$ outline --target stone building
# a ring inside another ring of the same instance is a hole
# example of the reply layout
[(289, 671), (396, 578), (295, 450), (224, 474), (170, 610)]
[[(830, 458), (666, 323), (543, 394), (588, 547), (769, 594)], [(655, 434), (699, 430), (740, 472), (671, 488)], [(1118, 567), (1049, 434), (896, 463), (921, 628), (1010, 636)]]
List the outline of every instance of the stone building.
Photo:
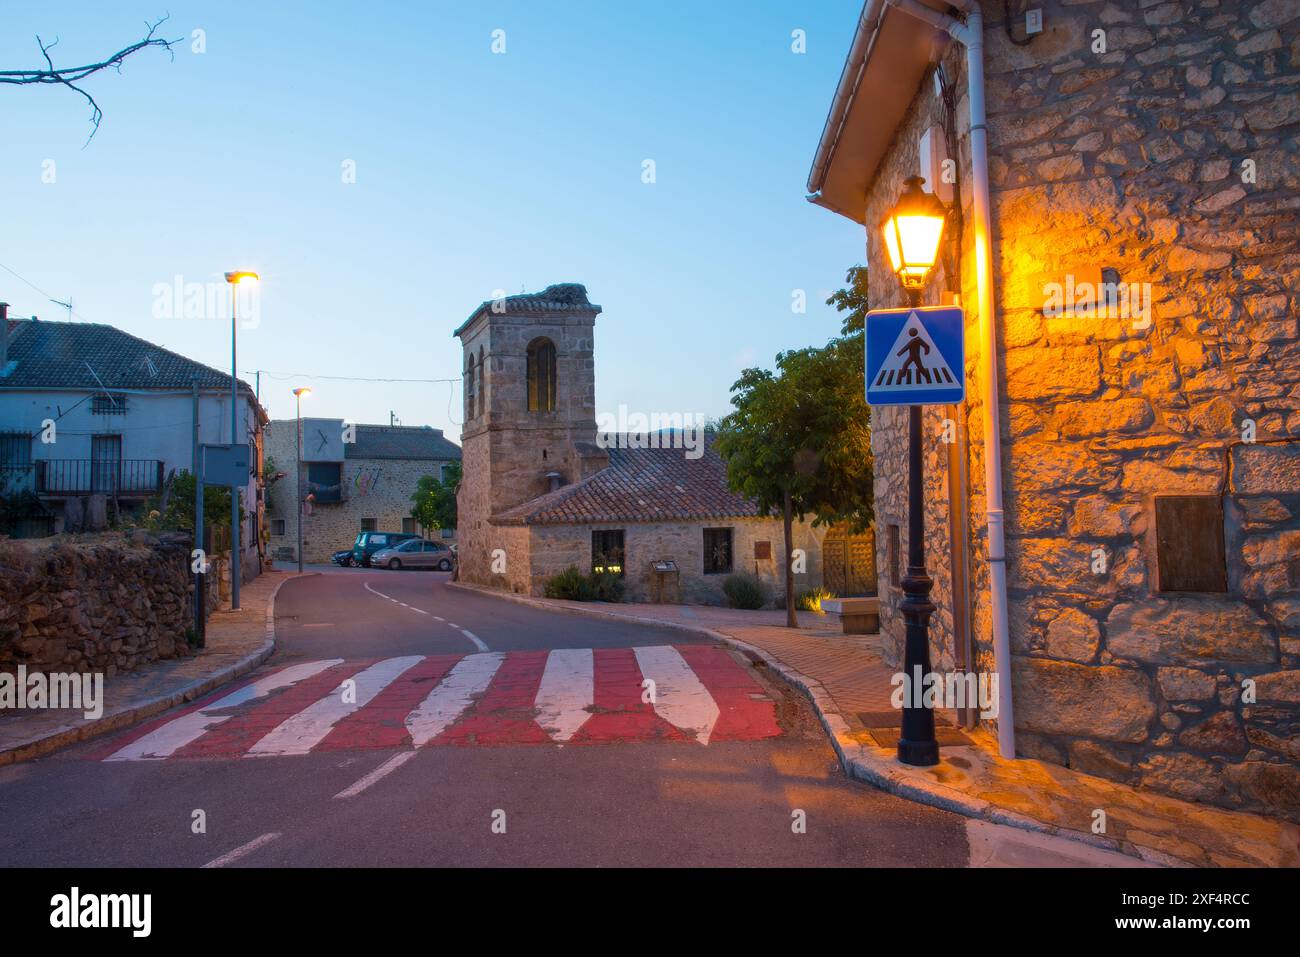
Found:
[[(439, 430), (428, 426), (349, 425), (340, 419), (303, 418), (302, 463), (297, 458), (296, 419), (272, 421), (267, 429), (266, 458), (283, 477), (271, 483), (268, 507), (271, 555), (278, 560), (297, 560), (296, 489), (301, 481), (304, 504), (303, 531), (303, 555), (306, 562), (328, 562), (333, 552), (350, 547), (359, 531), (424, 533), (411, 515), (412, 497), (421, 478), (428, 475), (441, 480), (446, 467), (460, 462), (460, 449)], [(452, 529), (429, 533), (444, 538), (455, 537)]]
[[(1042, 0), (1043, 30), (1031, 36), (989, 2), (982, 31), (987, 114), (991, 313), (980, 317), (973, 146), (968, 46), (947, 40), (948, 3), (905, 4), (868, 0), (813, 164), (808, 198), (865, 226), (872, 305), (904, 305), (877, 227), (910, 175), (922, 175), (950, 207), (947, 244), (924, 301), (960, 301), (966, 308), (968, 393), (964, 406), (926, 409), (926, 564), (936, 582), (931, 654), (937, 671), (1001, 669), (1014, 687), (1014, 747), (1017, 753), (1188, 798), (1300, 818), (1300, 337), (1297, 325), (1300, 93), (1300, 6), (1286, 0), (1116, 3), (1105, 0)], [(884, 646), (895, 664), (902, 658), (897, 564), (906, 547), (906, 411), (890, 409), (872, 415)], [(1004, 519), (1009, 661), (996, 661), (989, 527)], [(991, 404), (1002, 452), (986, 473), (985, 404)], [(989, 475), (1001, 475), (1005, 515), (988, 514)], [(944, 419), (957, 425), (957, 443), (942, 442)], [(981, 321), (988, 323), (995, 349), (982, 351)]]
[[(590, 303), (583, 285), (565, 284), (480, 305), (456, 331), (464, 351), (465, 421), (462, 437), (464, 473), (458, 496), (461, 579), (526, 594), (541, 595), (547, 579), (573, 565), (586, 574), (600, 566), (615, 569), (624, 577), (627, 599), (721, 604), (723, 580), (734, 570), (755, 573), (775, 596), (784, 586), (783, 533), (780, 518), (759, 517), (754, 503), (728, 490), (725, 465), (707, 440), (692, 450), (672, 434), (598, 436), (595, 405), (594, 322), (602, 307)], [(798, 522), (794, 539), (806, 556), (804, 567), (795, 566), (797, 590), (821, 585), (821, 530)], [(652, 566), (663, 559), (676, 563), (676, 574), (660, 575)]]

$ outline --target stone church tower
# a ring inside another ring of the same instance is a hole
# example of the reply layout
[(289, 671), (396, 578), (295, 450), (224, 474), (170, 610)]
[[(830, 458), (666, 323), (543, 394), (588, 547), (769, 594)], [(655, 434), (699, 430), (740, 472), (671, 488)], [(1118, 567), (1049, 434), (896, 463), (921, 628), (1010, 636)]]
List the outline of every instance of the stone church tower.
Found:
[(495, 549), (514, 552), (511, 530), (495, 528), (490, 519), (498, 513), (590, 475), (608, 465), (608, 452), (596, 444), (593, 343), (595, 318), (602, 308), (590, 302), (584, 285), (570, 283), (549, 286), (540, 293), (518, 295), (482, 303), (454, 333), (462, 341), (465, 409), (462, 436), (462, 480), (457, 497), (460, 579), (485, 584), (493, 579), (492, 556)]

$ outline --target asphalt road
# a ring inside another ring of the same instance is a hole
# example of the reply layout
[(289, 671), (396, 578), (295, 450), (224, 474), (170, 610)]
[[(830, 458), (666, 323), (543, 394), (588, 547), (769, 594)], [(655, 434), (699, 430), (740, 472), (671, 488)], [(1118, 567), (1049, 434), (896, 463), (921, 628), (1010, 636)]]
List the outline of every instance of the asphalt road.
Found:
[[(593, 649), (596, 662), (649, 661), (667, 644), (692, 663), (712, 662), (747, 692), (733, 700), (779, 726), (779, 733), (744, 740), (747, 726), (707, 741), (613, 733), (609, 741), (557, 743), (539, 732), (532, 711), (508, 715), (509, 735), (469, 735), (448, 746), (376, 747), (372, 738), (356, 733), (335, 748), (299, 754), (105, 761), (151, 728), (176, 729), (187, 708), (32, 762), (0, 768), (0, 866), (340, 866), (373, 865), (833, 866), (962, 865), (1003, 863), (1111, 863), (1067, 841), (1046, 845), (1010, 829), (981, 824), (977, 839), (965, 818), (895, 797), (845, 778), (806, 700), (742, 656), (674, 631), (554, 613), (447, 588), (445, 573), (346, 569), (286, 583), (277, 602), (278, 653), (248, 681), (324, 659), (344, 659), (346, 669), (398, 656), (433, 656), (427, 662), (502, 659), (499, 695), (536, 687), (549, 649)], [(207, 736), (217, 737), (246, 719), (234, 717)], [(274, 725), (302, 705), (287, 706)]]

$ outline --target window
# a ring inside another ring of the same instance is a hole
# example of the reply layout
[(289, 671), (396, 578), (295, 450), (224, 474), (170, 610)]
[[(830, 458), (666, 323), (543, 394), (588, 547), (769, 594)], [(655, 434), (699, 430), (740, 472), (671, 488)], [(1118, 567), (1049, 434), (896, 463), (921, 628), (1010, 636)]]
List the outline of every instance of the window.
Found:
[(1220, 498), (1212, 495), (1169, 495), (1155, 497), (1156, 566), (1158, 578), (1157, 589), (1162, 592), (1227, 592), (1224, 520)]
[(597, 573), (609, 572), (621, 577), (624, 573), (624, 530), (600, 530), (592, 532), (592, 572)]
[(127, 409), (127, 396), (120, 394), (101, 393), (92, 397), (91, 408), (92, 414), (125, 414)]
[(900, 586), (900, 531), (898, 525), (892, 524), (887, 526), (886, 551), (886, 563), (888, 571), (890, 586)]
[(487, 388), (487, 373), (484, 356), (484, 350), (480, 346), (478, 361), (479, 377), (477, 397), (477, 411), (480, 416), (485, 412), (485, 399)]
[(556, 353), (554, 344), (547, 338), (539, 338), (530, 343), (527, 349), (527, 407), (529, 411), (554, 411), (556, 406)]
[(271, 534), (274, 536), (282, 536), (286, 535), (286, 519), (271, 519)]
[(30, 435), (24, 432), (6, 432), (0, 434), (0, 467), (25, 469), (30, 466), (32, 462), (31, 453), (32, 439)]
[(307, 490), (317, 504), (342, 502), (342, 462), (308, 462), (307, 467)]
[(703, 574), (723, 574), (732, 572), (732, 528), (705, 528), (703, 532)]
[(474, 403), (475, 375), (474, 358), (471, 352), (467, 365), (465, 375), (465, 390), (466, 418), (473, 418), (475, 407)]
[(361, 518), (361, 532), (374, 532), (377, 526), (377, 520), (373, 518)]

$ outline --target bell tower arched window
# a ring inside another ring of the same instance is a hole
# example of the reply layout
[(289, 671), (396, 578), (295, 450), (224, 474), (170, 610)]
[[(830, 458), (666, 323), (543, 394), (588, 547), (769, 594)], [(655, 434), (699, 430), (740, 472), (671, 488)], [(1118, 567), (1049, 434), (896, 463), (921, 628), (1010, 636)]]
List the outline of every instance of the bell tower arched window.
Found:
[(478, 400), (477, 411), (480, 416), (484, 413), (487, 387), (487, 372), (485, 364), (484, 351), (481, 346), (479, 350), (478, 367), (479, 371), (478, 394)]
[(556, 409), (556, 351), (553, 342), (546, 338), (539, 338), (532, 341), (527, 347), (527, 406), (529, 411), (551, 412)]
[(465, 398), (466, 418), (473, 418), (475, 411), (475, 379), (474, 358), (472, 352), (468, 360), (465, 375), (465, 381), (464, 386)]

